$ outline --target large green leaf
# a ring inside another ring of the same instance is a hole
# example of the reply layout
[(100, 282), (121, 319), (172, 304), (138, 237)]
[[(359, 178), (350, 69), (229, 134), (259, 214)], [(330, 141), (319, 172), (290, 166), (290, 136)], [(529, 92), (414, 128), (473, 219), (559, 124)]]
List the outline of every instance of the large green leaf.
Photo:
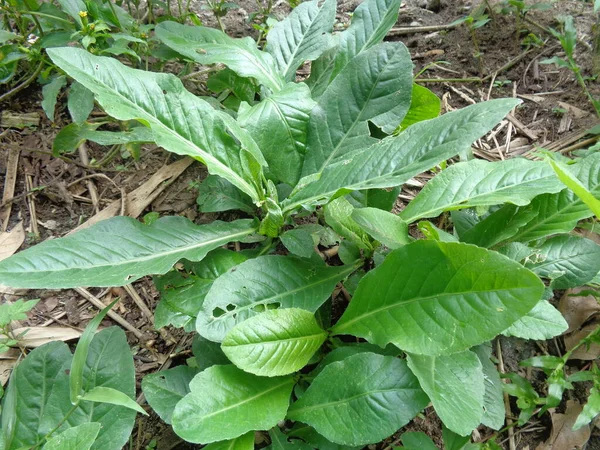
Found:
[(188, 26), (168, 21), (159, 23), (155, 28), (156, 36), (165, 44), (180, 54), (200, 64), (224, 64), (239, 75), (245, 77), (252, 77), (265, 86), (274, 91), (281, 89), (284, 83), (284, 77), (278, 73), (272, 56), (268, 53), (258, 50), (256, 43), (251, 37), (236, 39), (230, 37), (220, 30), (201, 26)]
[(237, 438), (230, 440), (213, 443), (208, 445), (203, 448), (206, 450), (254, 450), (254, 433), (255, 432), (251, 431)]
[(501, 99), (470, 106), (428, 121), (421, 122), (410, 127), (399, 135), (386, 138), (361, 152), (355, 152), (344, 160), (327, 167), (319, 177), (307, 177), (301, 180), (289, 199), (284, 202), (286, 212), (304, 205), (310, 205), (326, 202), (337, 194), (355, 190), (393, 187), (404, 183), (414, 176), (428, 170), (443, 161), (467, 150), (474, 141), (495, 126), (519, 101), (512, 99)]
[(14, 430), (12, 437), (8, 434), (6, 446), (7, 450), (33, 446), (45, 436), (52, 428), (44, 427), (43, 420), (51, 416), (57, 424), (62, 416), (49, 411), (50, 397), (54, 386), (61, 384), (66, 387), (66, 398), (68, 403), (69, 395), (68, 391), (69, 381), (68, 372), (72, 357), (67, 345), (61, 342), (51, 342), (32, 351), (18, 367), (18, 377), (12, 377), (10, 382), (15, 384), (9, 388), (14, 389), (16, 402)]
[[(510, 240), (526, 242), (542, 238), (554, 234), (570, 232), (576, 226), (578, 221), (593, 216), (592, 212), (572, 191), (566, 189), (556, 194), (547, 194), (536, 197), (530, 205), (535, 214), (526, 225), (521, 228)], [(592, 194), (600, 198), (600, 153), (595, 153), (580, 161), (576, 164), (573, 170), (578, 179)], [(525, 210), (520, 214), (528, 214)]]
[(0, 262), (0, 278), (4, 284), (16, 287), (39, 288), (65, 288), (81, 286), (118, 286), (130, 283), (145, 275), (166, 273), (178, 259), (200, 260), (210, 251), (229, 242), (241, 240), (255, 230), (252, 220), (244, 219), (226, 223), (217, 221), (207, 225), (197, 226), (187, 219), (178, 216), (161, 218), (150, 225), (145, 225), (131, 218), (120, 216), (104, 221), (64, 238), (46, 241)]
[(314, 262), (286, 256), (263, 256), (245, 262), (221, 276), (214, 283), (206, 297), (196, 323), (198, 333), (208, 339), (219, 342), (223, 340), (227, 332), (237, 324), (268, 309), (285, 308), (301, 308), (314, 313), (330, 295), (338, 282), (356, 269), (352, 266), (344, 266), (332, 267), (315, 265)]
[(350, 334), (365, 338), (370, 342), (382, 346), (391, 343), (406, 351), (417, 354), (432, 355), (462, 351), (493, 338), (534, 307), (543, 294), (543, 284), (535, 275), (517, 263), (497, 253), (467, 244), (430, 241), (416, 241), (390, 253), (382, 264), (363, 277), (353, 298), (341, 319), (332, 329), (333, 334)]
[(410, 54), (402, 42), (380, 44), (362, 53), (351, 61), (328, 87), (311, 113), (309, 122), (306, 155), (302, 172), (304, 176), (323, 171), (325, 167), (353, 150), (365, 148), (376, 140), (371, 138), (367, 121), (371, 121), (385, 131), (391, 132), (399, 125), (409, 108), (412, 85)]
[(381, 42), (389, 30), (397, 21), (400, 4), (400, 0), (366, 0), (359, 5), (353, 13), (350, 27), (339, 35), (337, 47), (328, 52), (312, 63), (311, 75), (308, 81), (314, 98), (319, 97), (331, 82), (349, 62), (353, 58), (362, 52)]
[(542, 300), (535, 305), (533, 309), (520, 319), (518, 320), (503, 332), (504, 335), (518, 337), (523, 339), (542, 340), (550, 339), (563, 333), (568, 329), (568, 325), (561, 313), (546, 300)]
[(191, 324), (192, 330), (195, 319), (214, 280), (231, 268), (243, 262), (247, 259), (243, 254), (221, 248), (217, 248), (209, 253), (198, 263), (185, 262), (184, 267), (190, 272), (182, 272), (178, 270), (172, 270), (163, 276), (155, 277), (154, 282), (161, 296), (160, 300), (155, 310), (154, 324), (157, 329), (170, 325), (187, 329)]
[(408, 365), (419, 381), (420, 385), (430, 399), (436, 412), (447, 428), (462, 436), (468, 435), (480, 424), (483, 414), (485, 386), (482, 365), (477, 355), (470, 350), (450, 355), (432, 356), (407, 354)]
[(511, 203), (517, 205), (527, 205), (536, 195), (559, 192), (563, 187), (549, 166), (543, 162), (516, 158), (492, 163), (480, 160), (472, 160), (468, 162), (455, 164), (442, 172), (430, 181), (400, 214), (401, 218), (410, 223), (422, 218), (435, 217), (445, 211), (460, 209), (475, 206), (486, 206), (505, 203)]
[(275, 24), (268, 33), (266, 49), (272, 56), (279, 71), (287, 80), (294, 81), (296, 69), (307, 60), (313, 60), (319, 57), (326, 49), (332, 45), (331, 31), (335, 20), (336, 6), (336, 0), (314, 0), (301, 3), (283, 20)]
[[(304, 83), (287, 83), (281, 91), (277, 92), (250, 108), (240, 108), (238, 119), (240, 125), (248, 130), (260, 148), (269, 166), (268, 173), (272, 174), (275, 178), (292, 186), (296, 184), (300, 177), (306, 149), (307, 133), (309, 115), (315, 104), (310, 95), (310, 91)], [(301, 6), (308, 4), (304, 2)]]
[[(172, 74), (154, 73), (128, 68), (113, 58), (94, 56), (80, 49), (70, 48), (52, 48), (47, 51), (53, 62), (68, 74), (94, 93), (98, 102), (108, 114), (122, 121), (137, 119), (150, 126), (157, 144), (174, 153), (192, 156), (206, 164), (210, 173), (221, 176), (229, 181), (251, 197), (255, 201), (259, 201), (259, 195), (249, 176), (244, 175), (244, 162), (238, 145), (229, 132), (234, 133), (224, 122), (225, 117), (218, 114), (209, 104), (187, 91), (179, 79)], [(246, 147), (247, 152), (253, 152), (254, 159), (261, 160), (261, 155), (256, 154), (254, 149)]]
[(331, 441), (339, 444), (355, 446), (375, 443), (389, 436), (412, 419), (428, 402), (416, 379), (409, 371), (405, 361), (389, 356), (383, 356), (372, 353), (361, 353), (349, 357), (342, 361), (329, 364), (314, 380), (304, 395), (290, 407), (288, 414), (289, 419), (303, 421), (312, 426), (321, 434)]
[(525, 266), (540, 276), (552, 280), (551, 287), (555, 289), (565, 289), (579, 286), (592, 280), (600, 270), (600, 246), (590, 239), (566, 235), (561, 235), (550, 238), (539, 247), (534, 255), (530, 257)]
[(173, 429), (181, 437), (187, 441), (195, 443), (207, 443), (236, 438), (251, 430), (262, 430), (271, 428), (285, 417), (294, 381), (293, 377), (276, 377), (272, 378), (260, 377), (246, 373), (232, 365), (210, 367), (199, 374), (190, 382), (190, 392), (177, 405), (173, 414)]
[(93, 422), (94, 423), (87, 423), (68, 429), (51, 439), (43, 446), (43, 450), (89, 450), (93, 444), (101, 428), (101, 424)]
[(268, 311), (248, 319), (232, 328), (225, 337), (222, 344), (222, 349), (227, 356), (236, 366), (245, 371), (261, 376), (277, 376), (290, 374), (303, 368), (326, 339), (327, 334), (318, 324), (312, 312), (296, 308), (287, 308)]
[(161, 371), (146, 375), (142, 381), (142, 389), (148, 403), (165, 423), (171, 424), (173, 412), (177, 403), (190, 392), (189, 384), (199, 370), (183, 365), (165, 371)]

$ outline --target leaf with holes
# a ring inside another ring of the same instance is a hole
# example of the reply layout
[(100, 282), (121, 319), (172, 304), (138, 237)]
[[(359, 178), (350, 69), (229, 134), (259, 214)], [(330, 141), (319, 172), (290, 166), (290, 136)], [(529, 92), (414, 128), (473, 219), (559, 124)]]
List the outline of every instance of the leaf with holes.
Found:
[(337, 283), (355, 270), (354, 266), (329, 267), (324, 265), (316, 265), (312, 262), (292, 257), (278, 256), (262, 256), (243, 263), (221, 276), (215, 281), (208, 294), (197, 319), (196, 327), (199, 334), (210, 340), (221, 342), (229, 330), (239, 323), (268, 309), (287, 308), (300, 308), (314, 313), (331, 294)]
[(527, 313), (540, 299), (544, 288), (537, 276), (517, 263), (497, 253), (470, 245), (450, 242), (416, 241), (390, 253), (381, 265), (363, 277), (349, 306), (332, 330), (332, 334), (351, 334), (366, 339), (370, 342), (382, 346), (391, 343), (408, 352), (426, 355), (438, 355), (462, 351), (491, 339)]
[(236, 366), (245, 371), (257, 375), (270, 377), (290, 374), (303, 368), (309, 361), (313, 355), (325, 341), (327, 334), (318, 324), (312, 312), (296, 308), (271, 310), (250, 318), (232, 328), (225, 337), (221, 346), (224, 353)]

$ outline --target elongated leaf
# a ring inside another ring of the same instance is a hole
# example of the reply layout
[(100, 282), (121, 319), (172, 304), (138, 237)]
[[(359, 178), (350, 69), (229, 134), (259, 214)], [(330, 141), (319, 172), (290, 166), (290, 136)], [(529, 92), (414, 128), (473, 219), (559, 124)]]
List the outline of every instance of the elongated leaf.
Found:
[(338, 282), (356, 269), (352, 266), (341, 266), (337, 267), (317, 266), (312, 262), (291, 257), (277, 256), (263, 256), (245, 262), (221, 276), (213, 284), (198, 315), (196, 326), (198, 333), (210, 340), (221, 342), (229, 330), (239, 323), (268, 309), (285, 308), (299, 308), (314, 312), (325, 302)]
[(84, 394), (81, 398), (81, 400), (108, 404), (122, 406), (140, 413), (144, 415), (148, 415), (142, 407), (134, 400), (122, 392), (118, 390), (108, 387), (96, 386)]
[(145, 376), (142, 381), (142, 389), (148, 403), (165, 423), (171, 424), (173, 411), (177, 403), (186, 395), (190, 392), (189, 384), (197, 373), (197, 369), (186, 366), (177, 366), (177, 367), (163, 371), (153, 373)]
[(310, 115), (306, 156), (302, 172), (304, 176), (321, 172), (324, 168), (350, 151), (367, 147), (375, 141), (370, 135), (367, 121), (371, 121), (385, 131), (391, 132), (399, 125), (409, 108), (412, 85), (412, 75), (410, 69), (410, 54), (401, 42), (380, 44), (362, 53), (351, 61), (325, 91)]
[(400, 215), (406, 222), (410, 223), (422, 218), (435, 217), (444, 211), (460, 209), (475, 206), (483, 206), (507, 203), (518, 205), (527, 205), (535, 196), (546, 193), (555, 193), (562, 190), (562, 186), (546, 163), (521, 159), (510, 159), (493, 163), (477, 160), (456, 164), (445, 170), (429, 182)]
[(419, 381), (421, 387), (429, 397), (438, 415), (447, 428), (462, 436), (466, 436), (479, 426), (483, 415), (484, 397), (485, 388), (484, 383), (484, 375), (481, 363), (476, 354), (470, 351), (467, 351), (450, 355), (431, 356), (407, 354), (408, 365)]
[(86, 120), (93, 109), (94, 105), (94, 96), (92, 92), (79, 83), (73, 83), (69, 92), (68, 103), (68, 110), (74, 123), (82, 123)]
[(199, 374), (190, 382), (190, 392), (177, 405), (173, 414), (173, 429), (181, 437), (187, 441), (195, 443), (207, 443), (236, 438), (252, 430), (262, 430), (271, 428), (285, 417), (294, 381), (292, 377), (277, 377), (271, 378), (259, 377), (246, 373), (232, 365), (210, 367)]
[(230, 440), (213, 443), (208, 445), (203, 448), (206, 450), (254, 450), (254, 433), (255, 432), (251, 431), (237, 438)]
[(220, 30), (201, 26), (187, 26), (168, 21), (159, 23), (155, 28), (156, 36), (165, 44), (180, 54), (200, 64), (213, 64), (217, 63), (224, 64), (239, 75), (245, 77), (252, 77), (265, 86), (275, 92), (283, 87), (284, 79), (277, 71), (274, 60), (269, 53), (259, 51), (253, 38), (233, 39)]
[(256, 316), (252, 317), (237, 325), (228, 332), (222, 344), (222, 349), (227, 356), (236, 366), (245, 371), (261, 376), (277, 376), (290, 374), (299, 370), (304, 367), (326, 339), (327, 334), (318, 324), (312, 312), (296, 308), (288, 308), (277, 310), (267, 311)]
[[(305, 84), (287, 83), (282, 90), (266, 98), (251, 108), (240, 110), (238, 117), (239, 124), (248, 130), (260, 148), (269, 166), (267, 171), (278, 180), (294, 186), (300, 178), (306, 147), (309, 115), (315, 104), (310, 95), (310, 91)], [(300, 6), (311, 4), (311, 2), (301, 4)], [(330, 3), (335, 0), (325, 0)]]
[(474, 348), (473, 351), (477, 356), (481, 362), (484, 378), (484, 388), (485, 388), (483, 405), (484, 411), (481, 421), (484, 425), (496, 430), (500, 430), (504, 424), (506, 412), (504, 404), (502, 384), (499, 373), (491, 359), (492, 347), (490, 343), (485, 343)]
[(67, 237), (44, 242), (0, 262), (0, 278), (4, 284), (16, 287), (41, 288), (64, 288), (80, 286), (117, 286), (126, 284), (148, 274), (161, 274), (167, 272), (178, 259), (200, 260), (211, 250), (230, 242), (242, 239), (255, 230), (252, 220), (244, 219), (228, 223), (214, 222), (209, 225), (198, 226), (183, 217), (164, 217), (148, 226), (128, 217), (117, 217), (102, 222)]
[(359, 5), (353, 13), (350, 27), (339, 35), (338, 46), (325, 54), (312, 64), (311, 75), (308, 81), (314, 98), (319, 97), (329, 84), (351, 60), (362, 52), (381, 42), (389, 30), (397, 22), (400, 0), (366, 0)]
[(546, 300), (542, 300), (535, 305), (533, 309), (520, 319), (518, 320), (503, 332), (504, 335), (518, 337), (523, 339), (542, 340), (550, 339), (563, 333), (568, 329), (568, 325), (560, 312)]
[(501, 99), (470, 106), (429, 121), (421, 122), (410, 127), (398, 136), (388, 137), (361, 152), (355, 152), (345, 160), (327, 167), (318, 179), (310, 177), (301, 180), (289, 199), (284, 202), (286, 212), (301, 206), (324, 203), (341, 192), (377, 188), (387, 188), (401, 185), (414, 176), (427, 170), (443, 161), (468, 149), (471, 143), (491, 129), (519, 102), (512, 99)]
[[(14, 389), (16, 406), (13, 418), (15, 419), (12, 437), (8, 434), (7, 449), (29, 448), (37, 443), (51, 428), (44, 427), (42, 421), (48, 414), (48, 408), (53, 385), (61, 384), (67, 387), (66, 394), (68, 404), (68, 370), (70, 366), (72, 356), (67, 345), (61, 342), (51, 342), (32, 351), (18, 366), (18, 377), (11, 377), (9, 389)], [(3, 421), (3, 428), (9, 412), (5, 401), (2, 417)], [(62, 417), (55, 416), (56, 422)]]
[(353, 210), (352, 218), (369, 234), (384, 245), (391, 249), (396, 249), (403, 245), (407, 244), (411, 241), (408, 235), (408, 225), (404, 222), (396, 215), (380, 209), (374, 208), (361, 208)]
[(299, 4), (285, 19), (275, 24), (268, 33), (266, 49), (272, 56), (279, 71), (287, 80), (293, 81), (296, 70), (303, 62), (316, 59), (325, 50), (332, 45), (331, 31), (335, 20), (336, 6), (336, 0), (314, 0)]
[(184, 267), (192, 273), (183, 273), (177, 270), (172, 270), (163, 276), (155, 277), (154, 282), (161, 295), (160, 301), (156, 308), (154, 320), (157, 329), (170, 325), (187, 329), (191, 327), (192, 331), (195, 319), (214, 280), (231, 268), (245, 261), (246, 257), (240, 253), (218, 248), (209, 253), (198, 263), (186, 263)]
[(350, 334), (365, 338), (370, 342), (382, 346), (390, 342), (402, 349), (416, 354), (433, 355), (462, 351), (493, 338), (533, 308), (543, 293), (543, 284), (535, 275), (517, 263), (497, 253), (466, 244), (429, 241), (418, 241), (402, 247), (389, 254), (381, 265), (363, 277), (353, 298), (344, 314), (332, 330), (332, 334)]
[(352, 205), (344, 198), (337, 198), (328, 204), (324, 209), (325, 222), (337, 233), (351, 242), (361, 249), (370, 249), (371, 247), (367, 233), (362, 228), (352, 217), (354, 209)]
[(441, 101), (435, 94), (428, 89), (415, 83), (413, 87), (410, 107), (401, 124), (401, 129), (404, 129), (416, 123), (438, 117), (441, 111)]
[(428, 402), (416, 379), (409, 371), (405, 361), (389, 356), (383, 356), (372, 353), (360, 353), (329, 365), (316, 377), (304, 395), (289, 408), (288, 417), (294, 420), (299, 420), (313, 426), (318, 432), (331, 441), (339, 444), (355, 446), (375, 443), (392, 434), (398, 429), (410, 421)]
[[(535, 213), (534, 217), (513, 236), (510, 240), (521, 242), (526, 242), (556, 234), (569, 232), (576, 226), (578, 221), (592, 216), (593, 212), (568, 188), (556, 194), (547, 194), (536, 197), (531, 203), (531, 208)], [(600, 153), (595, 153), (580, 161), (574, 166), (573, 171), (578, 180), (596, 197), (600, 197)]]
[(114, 300), (93, 318), (86, 327), (80, 338), (73, 357), (69, 374), (70, 400), (73, 405), (77, 404), (83, 388), (83, 374), (86, 362), (88, 358), (90, 345), (99, 325), (106, 315), (118, 300)]
[(549, 239), (538, 248), (538, 252), (529, 258), (526, 266), (541, 277), (552, 279), (551, 287), (555, 289), (564, 289), (579, 286), (588, 282), (600, 271), (600, 246), (591, 240), (575, 236), (561, 235)]
[(42, 89), (43, 99), (41, 105), (48, 118), (52, 122), (54, 122), (54, 118), (55, 108), (57, 102), (57, 98), (61, 90), (66, 84), (66, 77), (62, 75), (55, 78), (49, 83), (45, 85)]
[(258, 195), (252, 181), (245, 177), (239, 147), (228, 133), (229, 129), (223, 122), (224, 118), (216, 113), (214, 109), (207, 103), (185, 90), (181, 81), (171, 74), (154, 73), (128, 68), (113, 58), (94, 56), (82, 50), (73, 48), (54, 48), (47, 51), (54, 63), (95, 94), (96, 99), (108, 114), (120, 120), (139, 120), (150, 126), (157, 144), (174, 153), (193, 156), (205, 164), (211, 174), (222, 176), (257, 201)]
[(577, 418), (575, 423), (572, 428), (573, 430), (577, 430), (591, 423), (594, 418), (600, 413), (600, 389), (596, 386), (590, 390), (590, 394), (586, 403), (582, 411)]
[(588, 206), (596, 216), (596, 217), (600, 219), (600, 200), (591, 192), (587, 189), (585, 185), (574, 176), (566, 165), (558, 161), (549, 160), (550, 164), (557, 175), (561, 182), (565, 184), (570, 190), (574, 192), (576, 196)]
[(43, 446), (43, 450), (89, 450), (93, 444), (101, 428), (101, 423), (92, 422), (94, 423), (87, 423), (68, 429), (51, 439)]
[(115, 132), (107, 131), (95, 131), (99, 124), (90, 124), (85, 122), (81, 124), (77, 123), (69, 124), (60, 131), (53, 142), (53, 153), (56, 155), (73, 152), (77, 149), (79, 145), (87, 140), (103, 145), (125, 144), (143, 142), (152, 142), (154, 138), (151, 130), (144, 126), (135, 127), (128, 131)]

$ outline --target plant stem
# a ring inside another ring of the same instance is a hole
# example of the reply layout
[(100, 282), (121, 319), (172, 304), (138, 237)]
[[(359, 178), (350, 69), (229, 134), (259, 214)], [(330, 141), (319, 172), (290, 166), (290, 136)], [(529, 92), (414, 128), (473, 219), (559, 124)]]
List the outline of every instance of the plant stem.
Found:
[(22, 83), (11, 90), (0, 96), (0, 104), (27, 87), (34, 81), (41, 71), (45, 62), (41, 61), (40, 62), (32, 75)]
[(37, 443), (30, 449), (33, 450), (40, 447), (49, 437), (59, 429), (74, 412), (78, 407), (79, 406), (79, 402), (75, 403), (71, 408), (56, 426), (55, 428), (54, 428), (49, 432)]

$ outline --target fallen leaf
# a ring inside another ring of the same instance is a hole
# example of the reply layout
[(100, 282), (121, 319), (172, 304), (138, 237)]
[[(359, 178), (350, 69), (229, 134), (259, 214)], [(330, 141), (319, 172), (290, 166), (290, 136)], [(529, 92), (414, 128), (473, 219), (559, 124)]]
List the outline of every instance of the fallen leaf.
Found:
[(0, 261), (9, 257), (13, 255), (19, 248), (23, 243), (25, 239), (25, 233), (23, 225), (23, 222), (19, 222), (10, 232), (0, 232)]
[(585, 322), (589, 320), (592, 316), (600, 311), (600, 303), (593, 295), (581, 296), (576, 295), (583, 291), (589, 291), (590, 287), (579, 287), (572, 289), (568, 289), (560, 300), (558, 308), (567, 322), (570, 328), (564, 333), (570, 333), (581, 328)]
[[(22, 345), (29, 348), (35, 348), (50, 342), (57, 341), (68, 341), (77, 339), (81, 336), (81, 332), (73, 328), (56, 326), (52, 327), (35, 327), (23, 327), (12, 330), (13, 336), (18, 336), (22, 333), (26, 333), (18, 340)], [(7, 338), (3, 335), (0, 335), (0, 338)]]
[(574, 432), (572, 428), (578, 416), (583, 409), (582, 405), (575, 401), (569, 400), (564, 414), (556, 413), (550, 410), (552, 425), (552, 431), (550, 437), (546, 442), (539, 444), (536, 450), (571, 450), (582, 449), (590, 438), (590, 430), (589, 425), (587, 425)]

